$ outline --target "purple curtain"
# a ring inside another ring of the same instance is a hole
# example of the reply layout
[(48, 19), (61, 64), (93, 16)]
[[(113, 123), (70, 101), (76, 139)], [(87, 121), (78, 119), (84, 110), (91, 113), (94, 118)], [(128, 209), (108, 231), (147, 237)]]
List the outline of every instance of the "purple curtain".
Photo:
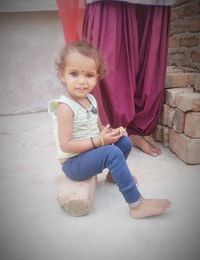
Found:
[(168, 42), (168, 36), (170, 12), (170, 7), (164, 6), (155, 6), (139, 5), (122, 2), (108, 1), (101, 1), (86, 5), (85, 14), (83, 25), (83, 38), (91, 42), (101, 50), (107, 65), (108, 73), (105, 78), (93, 92), (98, 101), (101, 119), (104, 124), (109, 122), (113, 128), (122, 125), (127, 128), (129, 134), (149, 135), (155, 127), (163, 101), (164, 83), (166, 71)]

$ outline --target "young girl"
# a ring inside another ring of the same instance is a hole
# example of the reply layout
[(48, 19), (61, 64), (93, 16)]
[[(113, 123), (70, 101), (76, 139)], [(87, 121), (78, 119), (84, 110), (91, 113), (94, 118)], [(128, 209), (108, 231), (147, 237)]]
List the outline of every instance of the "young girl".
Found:
[(143, 218), (163, 213), (169, 208), (171, 203), (166, 199), (144, 199), (139, 191), (127, 165), (126, 160), (131, 150), (132, 144), (123, 127), (112, 129), (109, 125), (105, 126), (102, 125), (98, 116), (98, 110), (95, 98), (91, 93), (98, 81), (102, 79), (105, 73), (105, 68), (101, 57), (96, 49), (88, 43), (83, 41), (69, 43), (62, 51), (57, 66), (58, 75), (66, 89), (66, 93), (59, 98), (49, 102), (48, 109), (53, 118), (54, 128), (57, 150), (57, 157), (60, 161), (64, 173), (73, 180), (78, 181), (85, 180), (100, 173), (107, 167), (111, 175), (118, 187), (129, 207), (131, 217), (136, 218)]

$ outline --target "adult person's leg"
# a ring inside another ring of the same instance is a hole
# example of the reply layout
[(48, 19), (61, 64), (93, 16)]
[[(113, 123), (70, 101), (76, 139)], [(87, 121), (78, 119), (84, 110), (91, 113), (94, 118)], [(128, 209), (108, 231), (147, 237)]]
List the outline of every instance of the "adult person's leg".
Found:
[(137, 5), (137, 23), (138, 29), (139, 51), (139, 68), (136, 77), (136, 89), (134, 102), (135, 104), (135, 116), (132, 122), (128, 125), (127, 130), (130, 135), (132, 140), (135, 145), (144, 151), (144, 152), (153, 156), (160, 154), (160, 149), (149, 143), (144, 137), (151, 134), (155, 128), (163, 101), (164, 84), (167, 64), (168, 42), (169, 21), (170, 15), (170, 6), (159, 6)]
[(135, 115), (134, 104), (134, 98), (136, 86), (136, 73), (138, 70), (138, 38), (135, 8), (132, 4), (124, 2), (112, 1), (99, 1), (92, 4), (87, 4), (86, 6), (83, 27), (83, 38), (95, 45), (101, 52), (107, 64), (108, 72), (105, 78), (100, 83), (99, 87), (95, 87), (94, 94), (97, 99), (98, 103), (101, 120), (105, 124), (109, 123), (113, 128), (121, 126), (125, 127), (132, 121)]
[(108, 74), (94, 93), (98, 101), (101, 118), (104, 123), (109, 122), (113, 128), (122, 125), (127, 128), (129, 134), (134, 144), (148, 154), (155, 156), (160, 154), (160, 149), (149, 143), (144, 137), (151, 134), (155, 127), (161, 107), (163, 99), (164, 82), (166, 67), (169, 18), (169, 7), (162, 7), (138, 5), (122, 2), (108, 1), (110, 2), (102, 1), (86, 5), (83, 27), (83, 37), (91, 42), (101, 50), (108, 65)]

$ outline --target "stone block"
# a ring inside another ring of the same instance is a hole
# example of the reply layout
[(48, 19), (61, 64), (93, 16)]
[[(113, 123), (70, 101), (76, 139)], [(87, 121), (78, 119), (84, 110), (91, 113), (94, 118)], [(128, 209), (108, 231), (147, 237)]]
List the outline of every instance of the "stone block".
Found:
[(164, 147), (168, 147), (169, 145), (169, 127), (167, 127), (163, 126), (162, 131), (162, 142)]
[(185, 87), (189, 86), (188, 85), (188, 73), (183, 73), (177, 72), (179, 73), (167, 73), (166, 77), (165, 86), (167, 88)]
[(185, 118), (186, 113), (185, 113), (182, 111), (176, 108), (174, 114), (174, 120), (173, 129), (178, 133), (182, 133), (184, 132)]
[(152, 135), (154, 140), (160, 142), (162, 142), (162, 128), (163, 126), (159, 124), (158, 123)]
[(185, 134), (180, 134), (176, 133), (173, 129), (170, 129), (169, 134), (169, 147), (177, 156), (188, 164), (200, 164), (200, 139), (193, 139), (184, 135)]
[(184, 69), (182, 67), (178, 68), (175, 66), (167, 66), (167, 73), (177, 73), (184, 72)]
[(95, 176), (87, 180), (83, 181), (74, 181), (70, 179), (65, 176), (63, 176), (62, 181), (59, 188), (58, 196), (57, 198), (60, 205), (66, 212), (73, 216), (80, 216), (87, 215), (90, 211), (94, 195), (95, 189), (96, 189), (97, 177)]
[(176, 96), (175, 99), (176, 107), (185, 112), (189, 111), (193, 111), (197, 112), (200, 111), (200, 93), (193, 92), (191, 93), (182, 93)]
[(192, 92), (193, 90), (193, 88), (191, 87), (188, 87), (184, 88), (180, 88), (166, 89), (165, 92), (165, 103), (173, 107), (176, 107), (175, 99), (176, 95), (181, 93)]
[(196, 91), (200, 92), (200, 73), (199, 73), (196, 78), (194, 85), (194, 87), (195, 91)]
[(197, 112), (188, 112), (187, 114), (186, 112), (185, 122), (185, 126), (184, 131), (185, 135), (186, 135), (193, 138), (200, 138), (200, 111), (199, 113)]
[(174, 108), (173, 108), (166, 104), (163, 105), (162, 114), (162, 124), (166, 126), (171, 127), (173, 126), (174, 114)]
[(188, 84), (189, 86), (193, 86), (194, 88), (195, 83), (197, 78), (200, 77), (200, 73), (188, 73)]

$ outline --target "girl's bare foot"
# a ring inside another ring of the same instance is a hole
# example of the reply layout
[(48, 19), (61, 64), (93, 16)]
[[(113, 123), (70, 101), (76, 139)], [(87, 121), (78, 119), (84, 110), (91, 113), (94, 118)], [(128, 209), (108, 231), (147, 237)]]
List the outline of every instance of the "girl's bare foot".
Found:
[(160, 148), (157, 147), (147, 141), (144, 137), (145, 136), (134, 135), (132, 135), (130, 136), (132, 141), (134, 145), (135, 146), (137, 147), (147, 154), (148, 154), (155, 157), (161, 154), (161, 152)]
[(138, 219), (154, 216), (159, 215), (163, 213), (171, 206), (171, 202), (167, 199), (144, 199), (144, 197), (141, 201), (141, 203), (137, 206), (133, 208), (130, 208), (130, 213), (131, 217)]
[[(115, 183), (114, 179), (113, 179), (111, 174), (109, 171), (106, 176), (106, 181), (111, 183)], [(136, 185), (137, 183), (138, 182), (136, 177), (134, 176), (132, 176), (135, 183)]]

